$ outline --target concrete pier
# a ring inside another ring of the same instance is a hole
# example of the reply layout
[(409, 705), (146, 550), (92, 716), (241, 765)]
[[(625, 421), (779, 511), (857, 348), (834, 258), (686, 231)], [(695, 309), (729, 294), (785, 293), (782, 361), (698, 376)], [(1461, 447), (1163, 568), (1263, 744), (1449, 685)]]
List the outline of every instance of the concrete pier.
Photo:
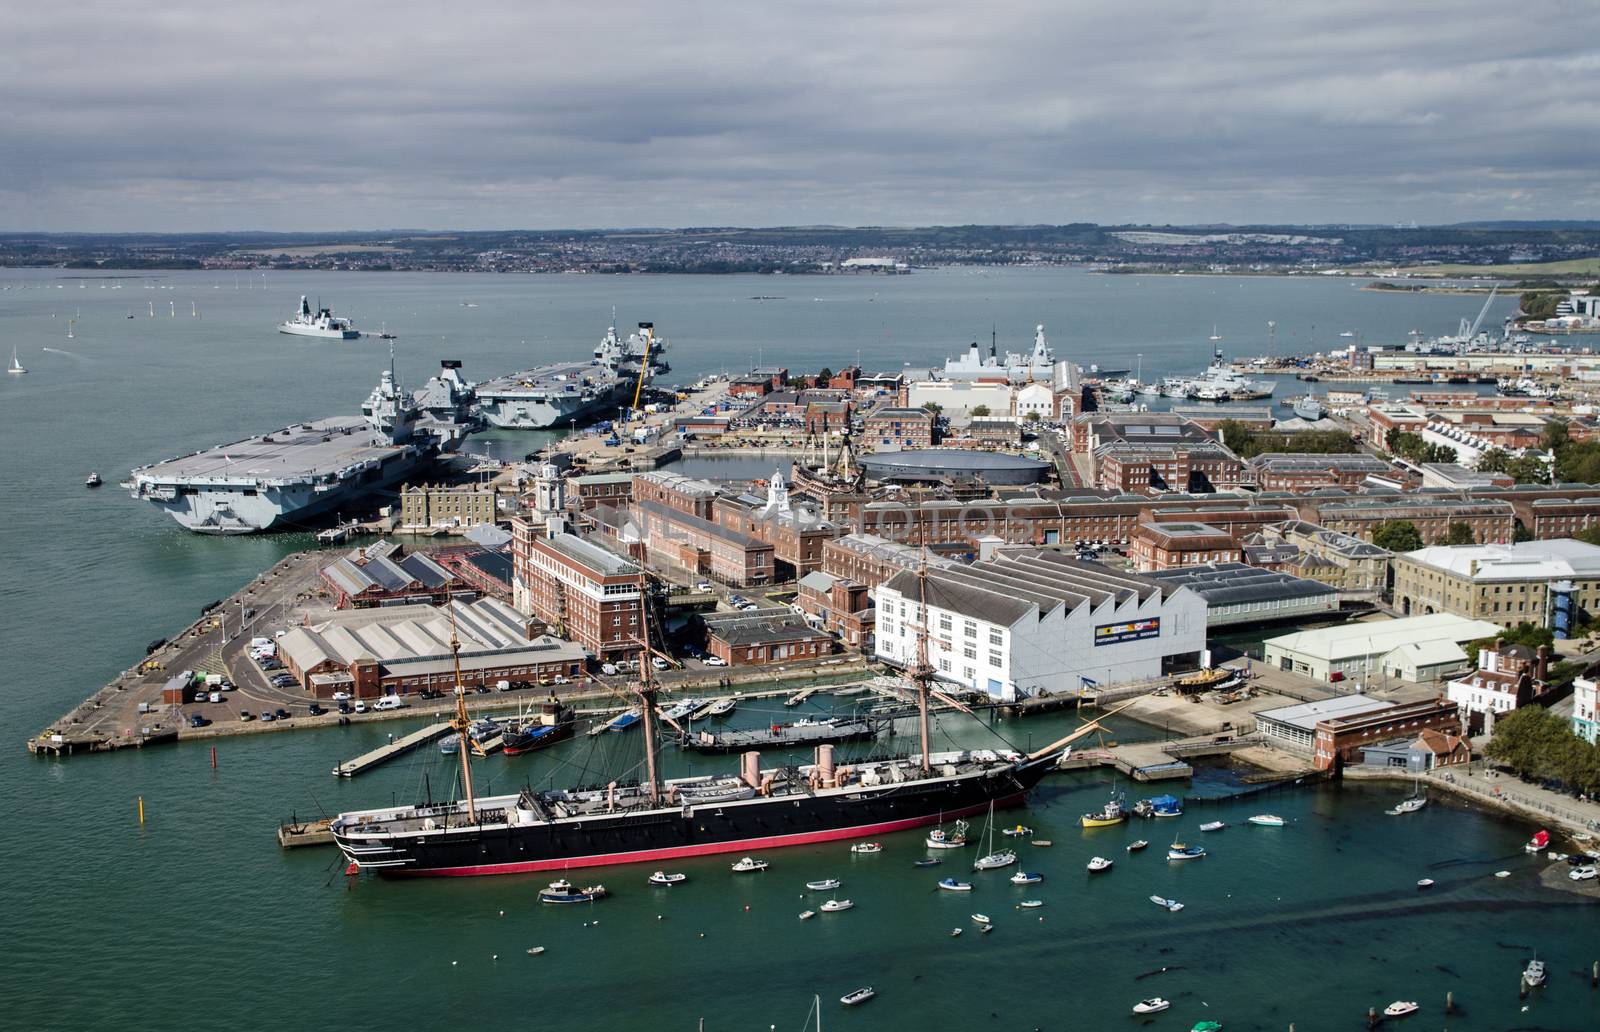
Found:
[(331, 772), (336, 777), (353, 777), (389, 760), (409, 752), (421, 745), (437, 740), (449, 732), (452, 726), (451, 722), (441, 722), (427, 726), (353, 759), (342, 763), (333, 768)]

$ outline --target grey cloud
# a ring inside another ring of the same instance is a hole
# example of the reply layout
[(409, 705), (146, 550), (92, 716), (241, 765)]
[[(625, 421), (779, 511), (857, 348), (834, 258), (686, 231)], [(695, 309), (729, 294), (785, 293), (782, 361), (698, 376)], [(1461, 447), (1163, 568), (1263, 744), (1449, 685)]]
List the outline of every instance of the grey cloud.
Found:
[(465, 228), (622, 225), (1103, 221), (1437, 221), (1500, 217), (1600, 217), (1587, 105), (1600, 83), (1600, 58), (1583, 34), (1588, 4), (1431, 4), (1123, 3), (646, 3), (170, 3), (151, 9), (114, 2), (35, 7), (16, 17), (0, 81), (0, 228), (107, 230), (421, 226)]

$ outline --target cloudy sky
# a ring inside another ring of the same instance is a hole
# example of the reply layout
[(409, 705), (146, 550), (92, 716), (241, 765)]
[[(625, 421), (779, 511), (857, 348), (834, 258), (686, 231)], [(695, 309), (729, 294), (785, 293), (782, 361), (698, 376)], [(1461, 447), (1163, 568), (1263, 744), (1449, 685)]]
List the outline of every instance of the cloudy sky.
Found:
[(814, 224), (1449, 221), (1489, 218), (1600, 218), (1595, 115), (1600, 73), (1591, 2), (1154, 2), (870, 0), (712, 3), (523, 0), (259, 2), (56, 2), (11, 5), (0, 83), (0, 230), (155, 230), (577, 227)]

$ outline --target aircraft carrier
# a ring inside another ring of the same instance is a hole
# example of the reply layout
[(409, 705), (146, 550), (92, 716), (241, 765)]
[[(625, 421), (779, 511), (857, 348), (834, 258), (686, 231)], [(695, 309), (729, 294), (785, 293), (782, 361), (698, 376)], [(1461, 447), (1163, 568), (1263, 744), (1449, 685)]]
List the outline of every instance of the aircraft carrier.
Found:
[(652, 323), (639, 323), (639, 329), (623, 341), (611, 325), (589, 361), (548, 364), (480, 383), (475, 388), (479, 415), (492, 427), (513, 429), (543, 429), (570, 425), (630, 402), (644, 370), (643, 381), (668, 368), (664, 355), (669, 346), (665, 340), (655, 337)]
[(391, 365), (362, 406), (362, 415), (301, 422), (269, 433), (135, 469), (124, 485), (134, 498), (148, 500), (172, 516), (182, 526), (197, 533), (225, 535), (296, 529), (369, 493), (391, 488), (461, 441), (462, 428), (443, 411), (423, 412), (415, 399), (400, 390)]

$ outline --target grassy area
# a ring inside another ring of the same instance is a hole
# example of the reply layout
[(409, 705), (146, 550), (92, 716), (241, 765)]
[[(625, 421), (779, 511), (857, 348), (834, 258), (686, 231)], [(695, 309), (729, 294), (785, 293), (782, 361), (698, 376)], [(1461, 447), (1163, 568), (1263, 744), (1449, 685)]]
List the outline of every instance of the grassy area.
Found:
[(1445, 264), (1402, 267), (1395, 271), (1409, 276), (1438, 277), (1471, 276), (1515, 277), (1564, 276), (1592, 278), (1600, 276), (1600, 257), (1553, 262), (1494, 265)]

